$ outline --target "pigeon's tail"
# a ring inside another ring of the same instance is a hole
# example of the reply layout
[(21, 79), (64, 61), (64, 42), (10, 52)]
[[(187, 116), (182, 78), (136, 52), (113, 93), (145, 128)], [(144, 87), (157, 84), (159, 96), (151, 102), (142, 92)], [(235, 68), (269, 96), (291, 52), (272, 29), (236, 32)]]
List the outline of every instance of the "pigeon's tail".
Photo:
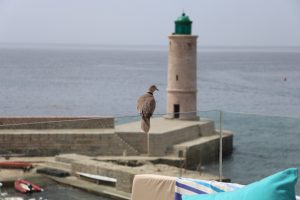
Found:
[(144, 117), (142, 117), (141, 122), (141, 128), (143, 131), (143, 132), (147, 134), (149, 132), (150, 128), (150, 118)]

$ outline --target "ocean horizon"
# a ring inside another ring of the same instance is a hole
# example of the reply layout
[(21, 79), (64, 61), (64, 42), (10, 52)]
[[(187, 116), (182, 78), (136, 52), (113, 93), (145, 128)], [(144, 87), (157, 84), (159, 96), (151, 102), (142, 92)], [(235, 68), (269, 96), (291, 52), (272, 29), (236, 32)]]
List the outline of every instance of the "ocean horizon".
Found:
[[(45, 115), (114, 115), (119, 116), (137, 114), (135, 107), (136, 99), (148, 89), (149, 85), (157, 84), (161, 91), (155, 95), (158, 102), (156, 113), (166, 113), (167, 61), (167, 47), (159, 46), (108, 46), (80, 46), (68, 45), (64, 47), (60, 46), (46, 46), (32, 45), (20, 47), (20, 45), (5, 47), (1, 44), (0, 49), (0, 70), (1, 81), (0, 90), (3, 97), (1, 101), (2, 116)], [(300, 117), (300, 97), (299, 93), (300, 85), (300, 48), (290, 48), (284, 49), (280, 52), (276, 46), (271, 52), (269, 48), (244, 48), (198, 47), (198, 72), (197, 76), (198, 86), (198, 111), (219, 109), (225, 111), (296, 117)]]

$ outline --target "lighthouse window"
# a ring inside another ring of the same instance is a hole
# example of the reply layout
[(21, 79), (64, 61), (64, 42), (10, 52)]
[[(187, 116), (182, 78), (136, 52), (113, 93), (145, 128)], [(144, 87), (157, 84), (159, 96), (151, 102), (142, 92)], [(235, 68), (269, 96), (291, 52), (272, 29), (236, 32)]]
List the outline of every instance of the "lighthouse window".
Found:
[(176, 81), (180, 80), (179, 79), (178, 75), (176, 75)]

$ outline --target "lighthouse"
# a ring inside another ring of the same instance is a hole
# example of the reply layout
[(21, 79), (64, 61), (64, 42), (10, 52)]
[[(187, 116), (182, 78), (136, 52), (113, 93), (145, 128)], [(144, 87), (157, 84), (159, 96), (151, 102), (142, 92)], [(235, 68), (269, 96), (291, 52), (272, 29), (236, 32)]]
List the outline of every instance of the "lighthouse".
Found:
[(169, 36), (168, 70), (167, 87), (167, 113), (166, 118), (172, 119), (189, 120), (198, 120), (197, 113), (197, 36), (192, 34), (192, 22), (186, 14), (182, 12), (182, 14), (175, 22), (175, 32)]

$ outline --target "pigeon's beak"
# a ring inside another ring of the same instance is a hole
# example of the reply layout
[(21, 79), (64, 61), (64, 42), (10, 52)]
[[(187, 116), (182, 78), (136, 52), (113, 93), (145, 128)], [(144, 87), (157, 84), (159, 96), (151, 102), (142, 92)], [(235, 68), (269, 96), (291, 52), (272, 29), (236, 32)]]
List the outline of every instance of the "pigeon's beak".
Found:
[(158, 91), (159, 91), (157, 87), (156, 89)]

